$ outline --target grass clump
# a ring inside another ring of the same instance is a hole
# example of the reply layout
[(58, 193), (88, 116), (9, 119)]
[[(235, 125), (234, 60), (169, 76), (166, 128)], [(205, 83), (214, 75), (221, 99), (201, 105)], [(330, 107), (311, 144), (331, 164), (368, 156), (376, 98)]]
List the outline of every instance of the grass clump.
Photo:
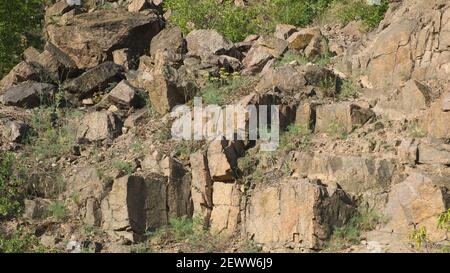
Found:
[(62, 221), (66, 219), (67, 215), (66, 205), (64, 202), (60, 201), (55, 201), (51, 203), (50, 203), (48, 207), (48, 212), (49, 216), (60, 221)]
[(23, 228), (16, 229), (12, 234), (6, 235), (0, 235), (0, 253), (24, 253), (43, 252), (42, 246), (40, 246), (38, 239), (33, 233)]
[(116, 160), (112, 162), (112, 166), (120, 172), (127, 175), (131, 175), (134, 171), (136, 167), (137, 166), (133, 163), (132, 163), (125, 161)]
[(280, 151), (287, 152), (297, 148), (306, 148), (309, 146), (311, 139), (311, 132), (307, 125), (300, 125), (292, 124), (288, 126), (286, 133), (281, 135), (279, 149)]
[(327, 129), (327, 135), (336, 140), (343, 140), (347, 139), (348, 135), (348, 133), (344, 126), (340, 123), (336, 121), (331, 123), (330, 123)]

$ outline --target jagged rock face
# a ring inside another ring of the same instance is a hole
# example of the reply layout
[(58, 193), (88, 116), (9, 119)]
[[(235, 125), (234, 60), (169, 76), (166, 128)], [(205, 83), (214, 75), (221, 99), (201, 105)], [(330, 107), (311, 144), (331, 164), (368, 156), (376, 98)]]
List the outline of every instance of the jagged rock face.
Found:
[(192, 195), (193, 207), (194, 215), (200, 215), (204, 221), (205, 226), (209, 226), (209, 220), (211, 215), (211, 211), (213, 207), (212, 194), (213, 187), (213, 183), (210, 175), (207, 162), (207, 158), (204, 154), (200, 152), (196, 152), (190, 156), (190, 161), (192, 177), (191, 191)]
[[(180, 28), (176, 27), (168, 28), (164, 29), (159, 33), (151, 40), (150, 51), (150, 55), (155, 56), (158, 50), (170, 50), (177, 53), (182, 54), (186, 53), (186, 43), (184, 39)], [(192, 43), (191, 46), (192, 48)]]
[[(352, 65), (354, 72), (360, 71), (368, 76), (370, 83), (375, 87), (384, 87), (395, 86), (412, 77), (421, 80), (436, 78), (447, 80), (450, 72), (450, 10), (447, 1), (443, 0), (422, 1), (408, 0), (400, 4), (392, 4), (387, 16), (379, 31), (376, 35), (371, 36), (357, 55), (350, 55), (348, 59)], [(355, 52), (351, 50), (349, 54)]]
[(450, 139), (450, 111), (444, 111), (443, 108), (445, 97), (442, 98), (434, 102), (423, 117), (421, 117), (420, 122), (420, 127), (431, 136), (438, 138), (446, 139)]
[(214, 204), (210, 220), (211, 232), (214, 234), (222, 234), (226, 236), (230, 236), (237, 232), (241, 221), (241, 215), (240, 211), (241, 199), (243, 194), (240, 189), (240, 185), (234, 183), (214, 182), (213, 187), (213, 204)]
[(40, 80), (40, 71), (36, 67), (31, 65), (26, 62), (22, 61), (13, 68), (0, 82), (0, 94), (4, 93), (5, 91), (13, 86), (22, 82), (36, 80), (36, 81)]
[(221, 34), (214, 30), (195, 30), (191, 32), (186, 36), (188, 54), (194, 56), (198, 56), (204, 58), (210, 55), (224, 55), (229, 53), (234, 47), (233, 43), (227, 39)]
[(333, 227), (343, 225), (353, 213), (354, 205), (347, 195), (339, 189), (333, 193), (327, 191), (326, 187), (318, 181), (311, 181), (307, 179), (288, 179), (272, 186), (258, 185), (252, 192), (247, 202), (245, 213), (245, 233), (256, 241), (274, 249), (299, 248), (318, 249), (330, 235)]
[(361, 156), (339, 155), (329, 155), (314, 153), (294, 152), (290, 161), (290, 166), (293, 171), (293, 175), (300, 177), (307, 174), (307, 177), (320, 179), (326, 184), (332, 186), (337, 184), (345, 191), (351, 194), (360, 195), (364, 195), (367, 200), (373, 204), (384, 199), (383, 194), (388, 191), (392, 183), (397, 181), (401, 172), (401, 168), (396, 160), (387, 158), (386, 159)]
[(47, 26), (46, 31), (50, 42), (70, 57), (80, 69), (88, 69), (96, 66), (107, 60), (112, 60), (112, 51), (122, 48), (128, 48), (139, 54), (144, 52), (148, 47), (151, 40), (161, 29), (159, 20), (155, 14), (131, 13), (118, 9), (112, 10), (102, 10), (94, 12), (77, 15), (72, 18), (64, 25), (60, 26), (51, 24)]

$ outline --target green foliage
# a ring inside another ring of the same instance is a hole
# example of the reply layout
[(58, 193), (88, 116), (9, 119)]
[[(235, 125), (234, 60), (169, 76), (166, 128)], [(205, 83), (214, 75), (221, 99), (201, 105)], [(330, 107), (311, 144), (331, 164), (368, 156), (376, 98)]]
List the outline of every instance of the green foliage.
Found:
[(425, 242), (426, 244), (427, 238), (427, 232), (425, 227), (420, 227), (418, 228), (413, 230), (413, 231), (410, 236), (410, 239), (414, 241), (416, 245), (416, 246), (419, 250)]
[(438, 228), (443, 230), (450, 231), (450, 209), (447, 210), (447, 211), (439, 215), (438, 220)]
[(253, 3), (244, 8), (235, 6), (232, 0), (226, 0), (219, 8), (216, 0), (199, 0), (195, 1), (185, 0), (167, 0), (165, 4), (166, 9), (170, 9), (172, 13), (169, 20), (174, 24), (179, 26), (186, 34), (194, 29), (215, 29), (223, 34), (232, 41), (240, 41), (250, 34), (258, 34), (273, 31), (277, 23), (293, 24), (299, 26), (305, 26), (310, 23), (318, 15), (323, 12), (331, 0), (305, 0), (301, 1), (293, 0), (264, 0)]
[(238, 73), (229, 73), (222, 69), (221, 69), (217, 77), (208, 77), (206, 86), (201, 89), (200, 94), (204, 103), (210, 105), (223, 105), (226, 101), (228, 99), (240, 89), (248, 86), (251, 82), (249, 78), (240, 76)]
[(416, 138), (422, 138), (426, 136), (427, 135), (425, 131), (420, 127), (417, 121), (415, 121), (410, 123), (409, 122), (407, 130), (410, 136)]
[(20, 61), (22, 52), (29, 46), (33, 46), (37, 48), (41, 48), (43, 43), (42, 38), (43, 4), (45, 0), (2, 0), (0, 3), (0, 79), (15, 65)]
[(0, 219), (4, 217), (13, 217), (19, 215), (22, 209), (22, 200), (24, 192), (25, 181), (20, 177), (22, 176), (18, 174), (21, 169), (20, 162), (16, 159), (12, 153), (0, 152)]
[(42, 248), (39, 244), (37, 237), (32, 233), (22, 228), (19, 228), (13, 233), (7, 236), (0, 236), (0, 253), (22, 253), (39, 252), (43, 252)]
[(378, 26), (383, 19), (384, 15), (388, 8), (388, 1), (384, 0), (381, 1), (381, 5), (368, 5), (366, 0), (334, 0), (330, 6), (329, 10), (325, 13), (324, 17), (326, 17), (330, 20), (337, 20), (345, 25), (352, 21), (361, 20), (366, 28), (369, 30), (373, 29)]
[(279, 150), (285, 152), (298, 148), (306, 148), (309, 146), (311, 139), (311, 131), (309, 130), (307, 125), (298, 125), (292, 124), (288, 126), (288, 127), (286, 132), (281, 135), (280, 141)]
[(127, 162), (125, 161), (115, 160), (112, 162), (112, 166), (119, 171), (125, 174), (130, 175), (134, 172), (135, 168), (136, 167), (134, 163)]
[(67, 218), (66, 206), (65, 203), (61, 201), (55, 201), (50, 204), (49, 203), (48, 210), (49, 216), (61, 221)]

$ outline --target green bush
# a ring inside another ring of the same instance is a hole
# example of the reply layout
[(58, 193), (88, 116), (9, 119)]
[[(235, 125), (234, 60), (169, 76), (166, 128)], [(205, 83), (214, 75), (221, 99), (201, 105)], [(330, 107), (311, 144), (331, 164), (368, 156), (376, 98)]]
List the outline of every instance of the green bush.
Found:
[(373, 29), (378, 26), (383, 19), (384, 15), (388, 8), (388, 1), (384, 0), (381, 1), (381, 5), (368, 5), (366, 0), (334, 0), (325, 16), (328, 17), (328, 20), (332, 20), (336, 19), (345, 25), (352, 21), (361, 20), (367, 28), (369, 30)]
[(25, 181), (21, 178), (18, 172), (21, 168), (13, 154), (9, 153), (0, 152), (0, 219), (5, 218), (17, 216), (22, 210), (22, 200), (24, 192), (24, 185)]
[(302, 1), (294, 0), (264, 0), (256, 2), (244, 8), (235, 6), (233, 1), (227, 0), (219, 7), (216, 0), (200, 0), (196, 1), (184, 0), (169, 0), (165, 2), (165, 8), (170, 9), (172, 13), (170, 19), (173, 24), (177, 25), (186, 33), (194, 29), (215, 29), (220, 32), (233, 41), (240, 41), (250, 34), (258, 34), (273, 31), (277, 23), (292, 24), (298, 26), (307, 26), (318, 15), (322, 13), (332, 0), (306, 0)]
[(0, 79), (15, 65), (20, 61), (22, 52), (29, 46), (33, 46), (39, 49), (42, 45), (42, 28), (44, 0), (2, 0), (0, 3)]

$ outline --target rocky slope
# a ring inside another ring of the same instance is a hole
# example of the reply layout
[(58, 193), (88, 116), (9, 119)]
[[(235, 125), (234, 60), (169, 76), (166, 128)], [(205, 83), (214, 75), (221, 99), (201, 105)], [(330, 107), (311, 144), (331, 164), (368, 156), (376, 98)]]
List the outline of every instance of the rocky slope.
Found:
[[(438, 227), (438, 216), (450, 209), (450, 6), (446, 0), (391, 0), (388, 12), (378, 28), (370, 33), (362, 32), (355, 21), (345, 26), (333, 25), (305, 28), (278, 24), (275, 33), (251, 36), (241, 42), (233, 43), (214, 30), (195, 30), (185, 36), (178, 28), (165, 24), (160, 1), (113, 1), (111, 9), (71, 6), (62, 0), (46, 10), (46, 46), (42, 52), (29, 48), (18, 65), (0, 82), (1, 148), (27, 157), (27, 196), (23, 217), (2, 221), (2, 230), (7, 233), (22, 226), (33, 229), (42, 244), (58, 251), (130, 252), (143, 247), (158, 251), (285, 251), (410, 252), (421, 251), (409, 237), (415, 231), (426, 228), (426, 250), (439, 251), (448, 244), (446, 230)], [(179, 104), (192, 105), (192, 99), (198, 95), (223, 105), (280, 105), (281, 141), (277, 152), (263, 152), (260, 141), (225, 139), (218, 141), (178, 141), (170, 138), (171, 125), (180, 121), (170, 111)], [(44, 132), (61, 127), (74, 129), (62, 142), (69, 146), (52, 153), (54, 142), (26, 142), (36, 131), (38, 140), (49, 136)], [(183, 217), (200, 221), (205, 230), (195, 239), (175, 236), (178, 232), (163, 227), (186, 222)], [(36, 109), (52, 109), (50, 128), (36, 128)], [(349, 241), (342, 231), (350, 228), (358, 229), (359, 237)], [(55, 215), (55, 204), (61, 204), (63, 215)], [(336, 249), (339, 238), (345, 242)]]

